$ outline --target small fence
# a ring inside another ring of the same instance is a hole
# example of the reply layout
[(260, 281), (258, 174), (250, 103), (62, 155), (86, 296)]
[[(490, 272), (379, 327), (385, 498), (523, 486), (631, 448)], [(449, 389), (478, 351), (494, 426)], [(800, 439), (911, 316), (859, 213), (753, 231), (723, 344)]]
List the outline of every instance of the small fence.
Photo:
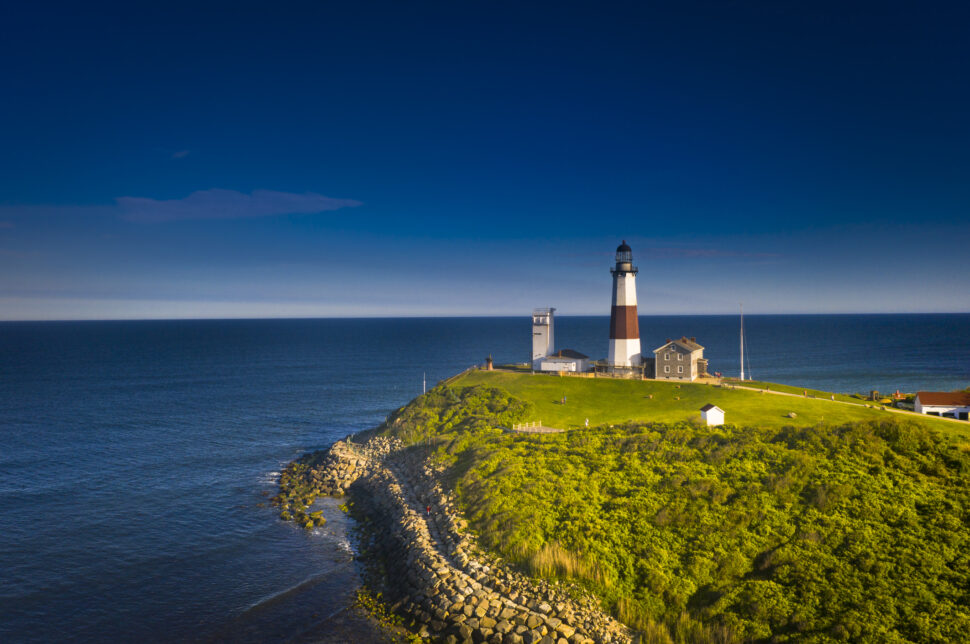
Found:
[(524, 433), (544, 434), (559, 433), (563, 432), (565, 430), (543, 426), (541, 420), (525, 423), (513, 424), (511, 431), (515, 432)]

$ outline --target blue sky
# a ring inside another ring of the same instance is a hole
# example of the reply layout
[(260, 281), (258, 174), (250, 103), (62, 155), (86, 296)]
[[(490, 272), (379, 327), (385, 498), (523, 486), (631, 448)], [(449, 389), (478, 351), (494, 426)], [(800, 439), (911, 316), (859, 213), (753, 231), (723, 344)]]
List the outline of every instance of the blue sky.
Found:
[(964, 36), (970, 13), (965, 3), (686, 2), (678, 3), (469, 2), (113, 4), (22, 3), (4, 8), (0, 28), (0, 319), (526, 314), (533, 306), (555, 306), (564, 314), (608, 314), (611, 253), (622, 238), (630, 242), (638, 265), (641, 314), (730, 313), (741, 300), (751, 313), (970, 311), (970, 41)]

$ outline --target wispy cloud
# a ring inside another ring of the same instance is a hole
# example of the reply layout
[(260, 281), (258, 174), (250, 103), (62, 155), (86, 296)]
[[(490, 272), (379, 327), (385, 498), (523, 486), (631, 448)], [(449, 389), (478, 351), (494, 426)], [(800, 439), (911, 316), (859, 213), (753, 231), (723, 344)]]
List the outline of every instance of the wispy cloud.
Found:
[(250, 194), (224, 189), (212, 189), (194, 192), (181, 199), (163, 200), (141, 197), (120, 197), (116, 199), (122, 219), (141, 222), (159, 222), (194, 219), (230, 219), (263, 217), (290, 214), (309, 214), (335, 210), (342, 208), (360, 206), (361, 202), (355, 200), (331, 198), (317, 193), (291, 193), (267, 190), (255, 190)]
[(180, 159), (184, 158), (190, 154), (190, 150), (186, 149), (182, 149), (184, 150), (179, 150), (171, 154), (171, 159), (175, 160), (176, 159)]
[(729, 257), (765, 259), (782, 257), (780, 253), (752, 252), (707, 248), (662, 247), (648, 248), (645, 252), (656, 257), (679, 258), (725, 258)]
[[(759, 252), (753, 252), (729, 249), (685, 247), (656, 246), (652, 247), (639, 247), (634, 250), (634, 262), (646, 262), (656, 258), (671, 259), (718, 259), (733, 258), (759, 260), (777, 259), (783, 256), (779, 253)], [(561, 257), (587, 261), (573, 261), (575, 266), (601, 266), (605, 263), (612, 263), (615, 253), (611, 252), (583, 252), (563, 253)]]

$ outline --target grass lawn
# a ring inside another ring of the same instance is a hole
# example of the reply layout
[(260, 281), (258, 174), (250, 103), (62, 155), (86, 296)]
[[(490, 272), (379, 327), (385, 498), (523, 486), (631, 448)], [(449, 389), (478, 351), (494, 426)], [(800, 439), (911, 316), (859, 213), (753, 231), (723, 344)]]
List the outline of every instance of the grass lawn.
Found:
[[(568, 429), (583, 427), (587, 417), (591, 426), (618, 424), (630, 421), (659, 422), (676, 422), (699, 418), (701, 407), (711, 402), (724, 410), (727, 424), (775, 428), (787, 426), (812, 426), (818, 423), (837, 423), (901, 417), (947, 432), (952, 438), (970, 440), (970, 423), (963, 425), (926, 416), (898, 415), (882, 409), (831, 402), (828, 392), (817, 392), (818, 398), (804, 398), (722, 388), (704, 384), (677, 384), (666, 382), (595, 378), (562, 377), (557, 375), (472, 371), (448, 383), (457, 387), (485, 384), (501, 388), (521, 399), (531, 401), (535, 406), (534, 416), (525, 421), (541, 420), (546, 426)], [(789, 412), (795, 412), (796, 419), (788, 418)], [(566, 405), (560, 404), (565, 395)]]
[(808, 388), (769, 382), (755, 381), (742, 381), (735, 379), (725, 379), (725, 383), (735, 386), (740, 386), (757, 389), (768, 389), (772, 391), (789, 393), (801, 396), (806, 393), (810, 396), (829, 399), (834, 396), (834, 400), (859, 405), (864, 405), (870, 402), (861, 398), (846, 394), (834, 393), (817, 390)]

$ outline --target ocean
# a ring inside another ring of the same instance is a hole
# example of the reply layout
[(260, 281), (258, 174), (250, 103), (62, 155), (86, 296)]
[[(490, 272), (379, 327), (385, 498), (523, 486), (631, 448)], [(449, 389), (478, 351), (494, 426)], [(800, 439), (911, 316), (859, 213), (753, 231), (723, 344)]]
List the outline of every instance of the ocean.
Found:
[[(329, 524), (310, 533), (281, 521), (268, 502), (284, 464), (307, 451), (325, 447), (347, 434), (374, 426), (422, 391), (423, 377), (430, 385), (492, 355), (497, 363), (526, 361), (531, 351), (530, 318), (514, 318), (153, 321), (0, 323), (0, 641), (300, 641), (317, 638), (369, 642), (375, 634), (346, 611), (359, 582), (345, 519), (333, 502), (324, 507)], [(970, 386), (970, 314), (928, 315), (849, 315), (745, 316), (749, 377), (838, 392), (949, 390)], [(644, 351), (658, 347), (668, 338), (693, 335), (705, 348), (711, 370), (734, 376), (738, 371), (738, 319), (733, 316), (644, 316), (639, 320)], [(606, 355), (609, 320), (605, 317), (558, 317), (555, 344), (599, 358)]]

